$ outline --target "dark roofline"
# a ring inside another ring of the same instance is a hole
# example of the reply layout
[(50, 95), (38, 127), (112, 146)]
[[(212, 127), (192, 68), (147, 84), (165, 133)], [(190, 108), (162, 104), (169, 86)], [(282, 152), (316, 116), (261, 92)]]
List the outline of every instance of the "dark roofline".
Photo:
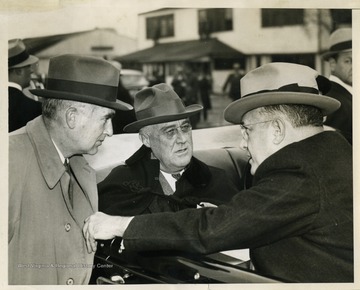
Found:
[(139, 13), (138, 15), (143, 15), (155, 12), (163, 11), (167, 10), (182, 9), (186, 9), (186, 8), (170, 7), (164, 7), (166, 8), (161, 8), (153, 10), (150, 10), (146, 12)]

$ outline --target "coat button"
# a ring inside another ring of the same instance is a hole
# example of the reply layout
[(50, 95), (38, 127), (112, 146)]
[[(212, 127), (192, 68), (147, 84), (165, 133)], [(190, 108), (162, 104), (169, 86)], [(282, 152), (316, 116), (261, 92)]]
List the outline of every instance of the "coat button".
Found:
[(69, 285), (73, 285), (74, 283), (74, 279), (73, 278), (69, 278), (68, 280), (67, 278), (66, 284)]
[(70, 223), (66, 223), (65, 226), (65, 231), (68, 232), (69, 232), (71, 228), (71, 224)]

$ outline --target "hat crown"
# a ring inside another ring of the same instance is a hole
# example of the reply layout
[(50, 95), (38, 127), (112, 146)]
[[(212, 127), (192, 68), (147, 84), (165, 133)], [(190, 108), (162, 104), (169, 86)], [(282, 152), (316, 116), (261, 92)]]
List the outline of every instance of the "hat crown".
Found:
[(136, 132), (141, 128), (150, 125), (174, 121), (186, 118), (198, 112), (202, 109), (202, 106), (195, 104), (185, 107), (181, 99), (172, 88), (172, 87), (164, 83), (160, 83), (151, 87), (148, 87), (140, 91), (135, 95), (134, 102), (134, 108), (137, 121), (134, 122), (124, 127), (124, 132)]
[(70, 54), (65, 55), (58, 56), (50, 59), (48, 78), (53, 79), (77, 82), (96, 84), (118, 87), (120, 71), (110, 63), (100, 58), (87, 56), (82, 56)]
[[(250, 95), (262, 92), (280, 90), (278, 89), (293, 91), (292, 87), (300, 87), (313, 89), (319, 91), (318, 85), (316, 79), (318, 76), (318, 72), (307, 66), (289, 63), (269, 63), (251, 71), (242, 78), (240, 82), (241, 84), (241, 98)], [(291, 85), (291, 87), (287, 86)]]
[[(165, 109), (169, 104), (175, 101), (180, 101), (180, 106), (175, 107), (179, 113), (185, 112), (185, 108), (182, 103), (180, 98), (172, 88), (166, 84), (162, 83), (153, 86), (153, 87), (146, 88), (138, 92), (135, 96), (134, 102), (134, 106), (135, 112), (138, 112), (149, 109), (149, 108), (162, 107)], [(164, 111), (163, 113), (165, 114), (168, 112)]]
[(11, 39), (13, 40), (9, 40), (8, 45), (8, 58), (13, 57), (21, 53), (26, 50), (25, 46), (22, 40), (20, 39)]
[(347, 42), (352, 41), (352, 29), (350, 28), (342, 28), (335, 30), (330, 36), (329, 43), (330, 41), (330, 48), (331, 50), (334, 46)]
[(19, 68), (31, 65), (37, 62), (38, 62), (38, 58), (34, 56), (29, 54), (26, 49), (25, 45), (21, 39), (13, 39), (8, 41), (8, 68)]
[(102, 58), (70, 54), (65, 54), (50, 59), (48, 76), (45, 90), (34, 89), (36, 90), (29, 90), (36, 95), (44, 97), (62, 99), (83, 102), (124, 111), (133, 109), (132, 106), (117, 99), (117, 93), (119, 82), (120, 71), (110, 63)]

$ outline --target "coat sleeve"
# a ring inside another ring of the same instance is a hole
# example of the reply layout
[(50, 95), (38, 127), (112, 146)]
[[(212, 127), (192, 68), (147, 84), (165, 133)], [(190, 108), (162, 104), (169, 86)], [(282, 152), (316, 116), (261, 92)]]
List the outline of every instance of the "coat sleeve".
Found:
[(133, 219), (124, 234), (124, 241), (125, 249), (137, 251), (142, 250), (175, 250), (201, 253), (205, 254), (223, 250), (257, 247), (273, 242), (282, 238), (301, 234), (307, 230), (317, 215), (320, 203), (318, 194), (309, 194), (309, 192), (315, 193), (320, 190), (314, 178), (310, 180), (295, 168), (291, 171), (275, 170), (262, 178), (258, 184), (249, 189), (237, 193), (230, 202), (217, 208), (193, 209), (186, 210), (176, 213), (166, 213), (138, 216)]

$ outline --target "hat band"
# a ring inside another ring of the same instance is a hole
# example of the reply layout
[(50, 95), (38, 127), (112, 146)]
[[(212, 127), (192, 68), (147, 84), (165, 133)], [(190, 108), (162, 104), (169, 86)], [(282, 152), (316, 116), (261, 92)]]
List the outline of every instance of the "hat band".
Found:
[(116, 100), (117, 91), (117, 87), (106, 85), (87, 83), (74, 81), (54, 79), (50, 78), (47, 81), (46, 90), (52, 90), (61, 91), (71, 93), (96, 97), (103, 100), (113, 102)]
[(343, 42), (342, 42), (332, 46), (330, 49), (330, 51), (339, 51), (349, 49), (353, 48), (352, 47), (352, 40), (347, 41)]
[(282, 92), (290, 92), (288, 93), (294, 92), (298, 92), (315, 94), (319, 95), (319, 91), (317, 89), (310, 87), (306, 87), (300, 86), (296, 83), (291, 84), (287, 85), (286, 85), (274, 90), (264, 90), (258, 91), (242, 96), (242, 98), (257, 94), (269, 92), (277, 92), (275, 91)]
[(174, 99), (176, 100), (171, 100), (166, 102), (165, 104), (161, 104), (160, 106), (156, 106), (152, 107), (136, 112), (136, 116), (138, 120), (154, 117), (162, 116), (167, 115), (173, 115), (178, 114), (185, 113), (185, 108), (181, 100), (179, 99)]
[(8, 66), (10, 67), (18, 64), (28, 59), (29, 57), (29, 55), (26, 50), (25, 50), (21, 52), (21, 53), (14, 56), (8, 58)]

